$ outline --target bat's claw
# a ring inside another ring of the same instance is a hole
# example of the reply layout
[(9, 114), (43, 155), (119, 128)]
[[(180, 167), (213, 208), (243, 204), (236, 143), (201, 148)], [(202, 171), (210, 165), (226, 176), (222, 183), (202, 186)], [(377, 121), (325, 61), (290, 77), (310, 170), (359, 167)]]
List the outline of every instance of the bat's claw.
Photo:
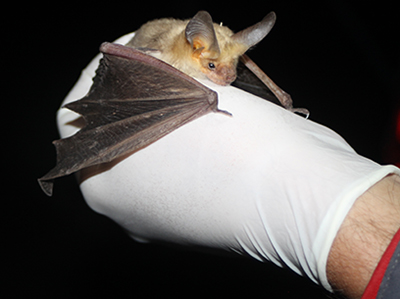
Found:
[(311, 113), (307, 110), (309, 109), (303, 108), (289, 108), (288, 110), (294, 113), (296, 113), (302, 115), (303, 115), (307, 120), (308, 118), (310, 114)]
[(216, 112), (218, 112), (224, 114), (228, 116), (232, 116), (232, 113), (228, 112), (229, 111), (217, 109)]

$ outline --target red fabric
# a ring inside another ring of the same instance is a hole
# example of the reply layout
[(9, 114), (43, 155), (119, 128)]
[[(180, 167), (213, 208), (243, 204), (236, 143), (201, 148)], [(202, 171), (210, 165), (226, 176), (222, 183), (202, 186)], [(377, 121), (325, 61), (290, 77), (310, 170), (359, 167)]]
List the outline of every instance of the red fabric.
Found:
[(400, 230), (398, 230), (381, 259), (371, 278), (361, 299), (371, 299), (376, 298), (377, 294), (378, 294), (379, 288), (383, 278), (392, 256), (400, 240)]

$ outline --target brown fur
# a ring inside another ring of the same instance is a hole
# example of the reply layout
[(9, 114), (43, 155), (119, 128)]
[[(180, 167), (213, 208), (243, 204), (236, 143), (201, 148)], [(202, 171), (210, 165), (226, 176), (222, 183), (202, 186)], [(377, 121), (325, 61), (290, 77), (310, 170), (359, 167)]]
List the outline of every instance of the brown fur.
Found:
[[(213, 52), (207, 51), (208, 46), (207, 41), (201, 40), (193, 46), (205, 48), (197, 52), (195, 50), (188, 41), (185, 36), (185, 30), (189, 20), (163, 19), (158, 19), (144, 24), (136, 33), (133, 39), (126, 45), (138, 48), (147, 48), (159, 50), (150, 54), (172, 65), (190, 76), (202, 79), (207, 78), (216, 83), (222, 85), (227, 85), (234, 81), (236, 77), (236, 68), (239, 56), (245, 53), (248, 47), (231, 39), (233, 32), (227, 27), (213, 23), (220, 51), (219, 55)], [(211, 63), (215, 64), (215, 69), (210, 69), (209, 65)]]

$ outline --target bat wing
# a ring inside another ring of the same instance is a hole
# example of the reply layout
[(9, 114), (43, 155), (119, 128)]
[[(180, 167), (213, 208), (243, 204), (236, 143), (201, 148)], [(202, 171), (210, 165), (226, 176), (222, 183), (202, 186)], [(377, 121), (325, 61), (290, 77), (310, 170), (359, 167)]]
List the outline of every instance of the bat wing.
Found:
[(185, 124), (207, 113), (220, 111), (217, 107), (218, 101), (216, 93), (173, 67), (157, 59), (132, 48), (116, 44), (104, 43), (99, 50), (105, 55), (101, 61), (89, 93), (84, 98), (66, 105), (65, 107), (80, 114), (87, 124), (79, 131), (71, 137), (54, 141), (57, 153), (57, 165), (38, 181), (46, 195), (52, 196), (53, 183), (54, 179), (70, 174), (87, 167), (110, 161), (129, 153), (133, 153), (145, 147)]
[(240, 60), (239, 60), (237, 68), (237, 78), (231, 85), (246, 91), (260, 97), (272, 102), (278, 105), (282, 106), (279, 100), (263, 82)]

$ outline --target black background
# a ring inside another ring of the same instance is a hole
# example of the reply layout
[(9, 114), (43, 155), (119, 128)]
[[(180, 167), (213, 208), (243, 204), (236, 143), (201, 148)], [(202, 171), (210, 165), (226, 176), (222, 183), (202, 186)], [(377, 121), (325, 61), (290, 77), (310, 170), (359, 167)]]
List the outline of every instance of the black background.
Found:
[(192, 297), (196, 295), (210, 298), (233, 297), (306, 298), (326, 298), (327, 293), (307, 280), (277, 267), (239, 258), (228, 258), (161, 246), (140, 244), (133, 241), (113, 222), (94, 212), (85, 204), (73, 176), (56, 181), (55, 196), (48, 198), (42, 192), (35, 180), (55, 165), (55, 151), (50, 141), (58, 138), (55, 122), (55, 113), (64, 97), (78, 79), (81, 71), (97, 53), (100, 44), (135, 30), (145, 21), (162, 17), (191, 18), (200, 8), (209, 11), (215, 22), (222, 22), (233, 30), (238, 31), (259, 21), (271, 10), (277, 12), (277, 23), (267, 38), (249, 53), (255, 62), (284, 89), (291, 94), (297, 107), (307, 107), (311, 112), (311, 119), (337, 131), (361, 154), (381, 163), (391, 162), (384, 155), (385, 144), (394, 139), (394, 118), (400, 102), (399, 77), (399, 38), (400, 30), (397, 8), (382, 1), (359, 5), (343, 1), (316, 2), (286, 1), (246, 2), (226, 5), (221, 2), (134, 2), (113, 1), (109, 3), (87, 3), (55, 2), (51, 5), (25, 4), (3, 7), (2, 44), (2, 112), (5, 180), (3, 184), (3, 239), (1, 247), (5, 248), (3, 271), (7, 278), (3, 283), (3, 290), (10, 291), (14, 298), (30, 295), (55, 298), (92, 296), (149, 298), (154, 297)]

